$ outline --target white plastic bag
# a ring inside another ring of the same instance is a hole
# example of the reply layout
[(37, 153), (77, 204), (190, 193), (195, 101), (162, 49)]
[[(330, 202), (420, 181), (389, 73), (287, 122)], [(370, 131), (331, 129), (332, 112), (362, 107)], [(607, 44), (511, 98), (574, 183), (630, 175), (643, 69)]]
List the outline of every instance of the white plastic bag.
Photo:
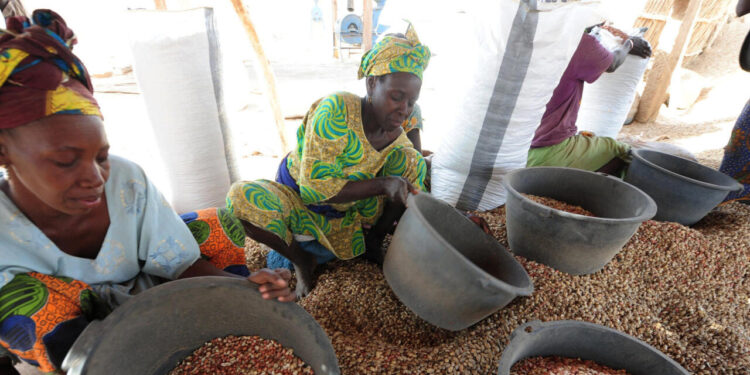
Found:
[[(525, 167), (530, 144), (550, 97), (579, 42), (586, 27), (603, 21), (598, 12), (599, 1), (575, 1), (557, 2), (503, 0), (499, 1), (478, 1), (473, 11), (475, 48), (466, 52), (451, 71), (460, 76), (465, 84), (436, 90), (444, 96), (443, 105), (457, 108), (444, 125), (450, 127), (435, 155), (432, 166), (432, 194), (460, 209), (483, 210), (491, 209), (505, 203), (505, 191), (501, 184), (503, 176), (512, 170)], [(472, 39), (472, 32), (463, 34)], [(431, 123), (437, 123), (433, 115)]]
[(172, 206), (179, 214), (208, 207), (224, 206), (226, 194), (237, 175), (234, 169), (234, 160), (223, 108), (219, 55), (213, 13), (211, 8), (199, 8), (187, 11), (167, 12), (138, 11), (131, 14), (132, 24), (139, 25), (131, 30), (131, 44), (135, 65), (135, 73), (147, 110), (160, 153), (167, 170), (172, 191)]
[[(604, 73), (592, 84), (585, 83), (576, 125), (580, 131), (591, 131), (598, 136), (615, 138), (626, 120), (635, 97), (638, 85), (641, 81), (649, 60), (638, 56), (627, 55), (624, 62), (613, 73)], [(615, 37), (605, 30), (601, 30), (598, 40), (606, 47), (611, 50), (618, 48), (623, 41), (619, 38)]]

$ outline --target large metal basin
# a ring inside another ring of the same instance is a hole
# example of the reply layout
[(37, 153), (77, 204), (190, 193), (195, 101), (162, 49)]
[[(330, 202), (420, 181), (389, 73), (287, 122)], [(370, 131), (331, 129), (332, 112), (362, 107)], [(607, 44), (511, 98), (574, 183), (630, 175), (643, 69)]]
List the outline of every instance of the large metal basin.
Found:
[(409, 196), (407, 209), (400, 220), (385, 258), (383, 270), (387, 281), (399, 299), (419, 316), (428, 322), (447, 330), (460, 330), (470, 326), (510, 303), (517, 296), (530, 296), (533, 290), (532, 282), (524, 269), (503, 246), (451, 206), (425, 193)]
[(266, 300), (262, 298), (255, 285), (245, 280), (226, 277), (199, 277), (169, 282), (143, 292), (119, 307), (104, 320), (92, 322), (76, 341), (64, 360), (63, 367), (69, 375), (87, 374), (128, 375), (136, 374), (147, 375), (167, 374), (178, 362), (208, 341), (230, 335), (254, 335), (275, 340), (284, 346), (293, 349), (295, 354), (312, 367), (317, 375), (341, 374), (330, 339), (312, 317), (297, 304)]
[(659, 208), (654, 220), (675, 222), (685, 225), (691, 225), (699, 221), (712, 209), (722, 202), (731, 191), (741, 190), (743, 186), (736, 180), (716, 170), (686, 159), (652, 150), (636, 149), (633, 153), (633, 159), (626, 176), (625, 181), (636, 186), (653, 198)]
[[(534, 167), (515, 170), (507, 175), (503, 183), (508, 192), (506, 204), (506, 222), (509, 244), (512, 252), (570, 274), (578, 275), (594, 273), (600, 270), (617, 254), (636, 231), (642, 222), (651, 218), (656, 212), (656, 205), (650, 197), (637, 188), (614, 177), (578, 169), (554, 167)], [(551, 208), (526, 198), (521, 194), (528, 194), (547, 197), (581, 207), (593, 213), (596, 217), (583, 216)]]

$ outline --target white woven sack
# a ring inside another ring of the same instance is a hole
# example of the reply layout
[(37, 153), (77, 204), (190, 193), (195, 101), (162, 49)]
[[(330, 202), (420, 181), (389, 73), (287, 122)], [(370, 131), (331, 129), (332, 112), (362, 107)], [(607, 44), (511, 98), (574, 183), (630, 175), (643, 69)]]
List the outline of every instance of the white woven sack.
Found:
[(199, 8), (186, 11), (170, 12), (137, 11), (131, 14), (132, 24), (139, 25), (131, 30), (131, 44), (135, 65), (135, 73), (147, 110), (160, 153), (166, 167), (172, 191), (172, 206), (179, 214), (208, 207), (224, 206), (226, 194), (235, 175), (233, 161), (223, 108), (219, 55), (212, 8)]
[(623, 63), (615, 72), (602, 74), (597, 81), (591, 84), (584, 84), (584, 89), (576, 125), (580, 131), (584, 130), (593, 132), (598, 136), (615, 138), (623, 126), (636, 95), (636, 91), (646, 69), (649, 60), (633, 55), (628, 55)]
[(530, 144), (550, 97), (579, 42), (585, 28), (603, 20), (597, 11), (600, 1), (575, 1), (557, 2), (503, 0), (499, 1), (477, 1), (473, 36), (478, 42), (475, 49), (469, 52), (452, 71), (464, 75), (465, 85), (436, 90), (445, 96), (444, 104), (456, 106), (458, 110), (446, 126), (450, 128), (435, 155), (432, 166), (432, 194), (460, 209), (481, 210), (491, 209), (505, 203), (506, 192), (501, 184), (504, 175), (512, 170), (525, 167)]

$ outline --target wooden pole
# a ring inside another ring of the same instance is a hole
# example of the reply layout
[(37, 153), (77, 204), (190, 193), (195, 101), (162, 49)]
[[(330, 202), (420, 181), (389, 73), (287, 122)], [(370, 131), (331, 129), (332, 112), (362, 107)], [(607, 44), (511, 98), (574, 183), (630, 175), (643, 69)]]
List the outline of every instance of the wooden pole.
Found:
[(339, 39), (336, 34), (337, 32), (337, 0), (332, 0), (332, 20), (333, 42), (333, 57), (337, 60), (339, 57)]
[(154, 0), (155, 2), (155, 6), (157, 10), (167, 10), (166, 4), (166, 0)]
[(636, 121), (644, 123), (654, 121), (658, 115), (659, 109), (664, 101), (672, 79), (672, 75), (675, 70), (682, 62), (687, 45), (693, 30), (693, 25), (699, 10), (701, 9), (702, 0), (690, 0), (676, 38), (670, 53), (660, 50), (655, 51), (654, 58), (654, 64), (649, 74), (639, 106)]
[(363, 15), (363, 52), (369, 51), (372, 47), (372, 0), (364, 0)]
[(242, 0), (231, 0), (235, 10), (243, 25), (254, 50), (261, 68), (266, 84), (266, 93), (272, 110), (282, 146), (282, 157), (289, 149), (285, 131), (285, 126), (278, 98), (274, 75), (269, 62), (262, 47), (253, 24), (245, 7)]

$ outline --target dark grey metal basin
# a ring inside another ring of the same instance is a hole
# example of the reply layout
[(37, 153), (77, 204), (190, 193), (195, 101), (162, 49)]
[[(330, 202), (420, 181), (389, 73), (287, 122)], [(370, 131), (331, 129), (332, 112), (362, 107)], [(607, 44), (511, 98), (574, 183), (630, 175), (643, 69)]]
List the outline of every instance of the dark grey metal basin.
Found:
[(624, 369), (631, 375), (687, 375), (691, 374), (676, 362), (648, 344), (634, 337), (610, 328), (587, 322), (567, 320), (542, 323), (538, 321), (528, 322), (517, 327), (511, 335), (510, 342), (503, 352), (499, 365), (498, 375), (509, 375), (511, 367), (517, 362), (529, 357), (544, 356), (558, 356), (590, 360), (613, 369)]
[(524, 269), (503, 246), (454, 208), (426, 193), (409, 196), (407, 209), (400, 220), (385, 258), (383, 269), (387, 282), (401, 301), (424, 320), (444, 329), (459, 330), (466, 328), (479, 321), (508, 304), (517, 296), (530, 296), (533, 290), (532, 282)]
[(639, 188), (653, 198), (659, 208), (654, 220), (675, 222), (685, 225), (691, 225), (699, 221), (711, 210), (724, 200), (730, 191), (740, 190), (744, 187), (736, 180), (720, 172), (693, 161), (672, 155), (651, 150), (637, 149), (633, 151), (633, 159), (626, 176), (625, 181)]
[(178, 362), (209, 340), (230, 335), (255, 335), (274, 340), (294, 350), (295, 355), (311, 366), (318, 375), (341, 374), (330, 339), (312, 317), (297, 304), (264, 300), (253, 284), (246, 280), (224, 277), (200, 277), (168, 282), (143, 292), (119, 307), (104, 320), (91, 323), (71, 348), (63, 363), (68, 375), (86, 374), (97, 375), (167, 374)]
[[(650, 197), (637, 188), (614, 177), (578, 169), (554, 167), (535, 167), (514, 170), (502, 181), (508, 192), (506, 204), (506, 224), (509, 244), (512, 252), (570, 274), (579, 275), (593, 273), (600, 270), (617, 254), (636, 231), (642, 222), (651, 218), (656, 212), (656, 205)], [(547, 207), (521, 195), (528, 194), (547, 197), (582, 207), (597, 216), (592, 217), (575, 214)]]

